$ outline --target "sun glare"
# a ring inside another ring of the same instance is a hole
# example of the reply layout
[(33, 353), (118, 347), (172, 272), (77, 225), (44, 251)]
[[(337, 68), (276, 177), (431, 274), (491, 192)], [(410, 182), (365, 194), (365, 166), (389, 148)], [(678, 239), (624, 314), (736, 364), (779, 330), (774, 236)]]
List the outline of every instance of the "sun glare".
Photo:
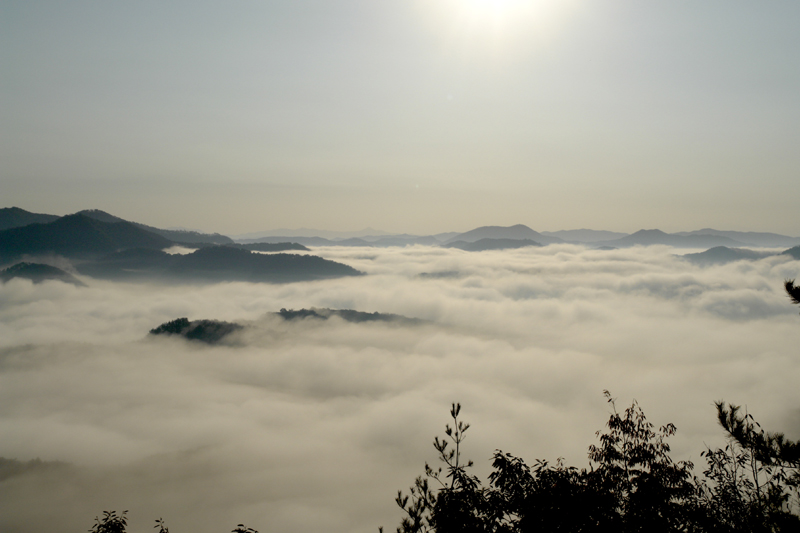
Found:
[(419, 2), (434, 30), (445, 38), (448, 46), (470, 54), (492, 52), (510, 53), (514, 47), (534, 39), (542, 40), (551, 37), (561, 24), (565, 14), (569, 12), (573, 3), (569, 0), (441, 0)]

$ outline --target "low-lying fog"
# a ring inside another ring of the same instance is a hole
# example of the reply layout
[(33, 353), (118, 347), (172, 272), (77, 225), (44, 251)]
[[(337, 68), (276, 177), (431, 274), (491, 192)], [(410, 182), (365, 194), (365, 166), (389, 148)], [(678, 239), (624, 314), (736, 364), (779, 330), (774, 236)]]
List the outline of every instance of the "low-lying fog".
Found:
[[(430, 441), (443, 432), (451, 402), (461, 401), (463, 418), (472, 424), (463, 453), (476, 462), (475, 473), (485, 480), (492, 452), (498, 448), (531, 461), (538, 458), (587, 467), (586, 451), (611, 410), (601, 393), (608, 388), (622, 409), (636, 398), (653, 424), (676, 423), (679, 433), (671, 440), (674, 459), (691, 459), (702, 472), (701, 450), (724, 442), (715, 422), (714, 400), (743, 404), (766, 427), (800, 439), (800, 317), (782, 290), (783, 279), (799, 277), (800, 263), (785, 256), (700, 269), (675, 257), (672, 249), (659, 247), (601, 251), (566, 245), (482, 253), (436, 248), (317, 248), (313, 252), (369, 273), (363, 277), (281, 285), (235, 283), (190, 287), (120, 284), (85, 279), (89, 288), (15, 280), (0, 286), (0, 457), (22, 460), (64, 461), (68, 466), (35, 469), (0, 480), (0, 531), (85, 531), (103, 510), (130, 510), (129, 532), (150, 532), (156, 518), (163, 517), (172, 532), (228, 532), (239, 522), (263, 532), (342, 532), (394, 530), (402, 514), (393, 501), (436, 456)], [(177, 338), (147, 337), (148, 330), (166, 321), (183, 316), (252, 323), (224, 345), (210, 346)], [(313, 306), (398, 314), (430, 321), (422, 326), (313, 320), (285, 322), (267, 313)]]

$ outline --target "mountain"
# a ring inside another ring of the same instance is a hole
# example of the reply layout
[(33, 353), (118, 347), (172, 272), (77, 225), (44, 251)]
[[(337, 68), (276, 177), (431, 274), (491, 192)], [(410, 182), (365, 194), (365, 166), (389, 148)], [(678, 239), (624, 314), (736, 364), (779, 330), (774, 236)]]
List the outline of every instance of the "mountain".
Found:
[(370, 243), (362, 240), (353, 238), (346, 241), (335, 241), (320, 237), (302, 237), (280, 236), (266, 237), (248, 239), (238, 239), (237, 243), (246, 245), (264, 243), (268, 243), (275, 244), (289, 241), (306, 246), (332, 246), (341, 245), (345, 242), (361, 243), (359, 244), (351, 244), (357, 246), (370, 246)]
[(121, 249), (138, 247), (140, 248), (161, 249), (173, 246), (173, 242), (161, 236), (138, 228), (127, 222), (108, 223), (79, 214), (65, 216), (44, 224), (36, 223), (25, 226), (0, 231), (0, 258), (7, 260), (27, 255), (38, 255), (53, 254), (73, 258), (86, 258), (110, 253)]
[(353, 237), (345, 239), (333, 240), (321, 237), (303, 237), (281, 236), (262, 237), (255, 239), (242, 239), (238, 241), (241, 243), (247, 245), (259, 243), (274, 243), (290, 241), (307, 246), (356, 246), (367, 247), (371, 246), (380, 247), (405, 246), (418, 244), (425, 245), (439, 245), (440, 241), (433, 236), (419, 236), (403, 235), (401, 236), (390, 236), (384, 237), (374, 236), (370, 236), (362, 238)]
[(172, 255), (162, 251), (147, 249), (131, 249), (110, 254), (100, 259), (76, 265), (81, 274), (102, 278), (141, 281), (195, 282), (213, 282), (236, 281), (282, 283), (364, 275), (352, 267), (316, 256), (278, 253), (274, 254), (262, 254), (235, 247), (222, 245), (201, 248), (190, 254), (182, 255), (178, 254)]
[(796, 246), (792, 248), (784, 251), (782, 254), (789, 255), (795, 259), (796, 259), (800, 260), (800, 246)]
[(420, 319), (406, 317), (401, 315), (381, 313), (376, 312), (370, 313), (346, 309), (340, 310), (325, 308), (312, 308), (310, 309), (290, 310), (282, 309), (275, 314), (288, 321), (307, 318), (326, 320), (332, 317), (338, 317), (348, 322), (354, 323), (375, 322), (385, 322), (396, 323), (404, 325), (416, 325), (425, 323), (425, 321)]
[(154, 233), (177, 243), (183, 243), (190, 244), (199, 243), (222, 244), (231, 244), (235, 241), (228, 237), (217, 233), (211, 234), (207, 234), (194, 231), (162, 229), (134, 222), (127, 221), (103, 211), (95, 209), (85, 210), (76, 213), (104, 222), (112, 223), (119, 222), (128, 222), (140, 229)]
[(293, 241), (298, 242), (296, 238), (311, 238), (318, 237), (330, 240), (337, 240), (353, 238), (362, 238), (368, 236), (382, 236), (389, 235), (389, 233), (371, 228), (366, 228), (362, 230), (349, 232), (342, 231), (322, 230), (306, 228), (293, 229), (282, 228), (257, 232), (251, 232), (233, 236), (237, 242), (274, 242), (261, 239), (278, 237), (285, 238), (289, 237)]
[(203, 342), (210, 344), (214, 344), (220, 341), (226, 336), (236, 331), (242, 330), (243, 326), (235, 323), (213, 320), (203, 320), (189, 321), (188, 318), (179, 318), (172, 321), (162, 324), (156, 328), (150, 330), (150, 335), (179, 335), (189, 340), (193, 340)]
[[(246, 326), (236, 323), (207, 319), (191, 321), (187, 318), (177, 318), (150, 330), (150, 335), (180, 336), (190, 340), (204, 342), (210, 344), (216, 344), (232, 333), (255, 325), (251, 324)], [(292, 310), (282, 309), (278, 312), (268, 314), (282, 318), (286, 321), (315, 320), (324, 321), (335, 316), (350, 323), (382, 322), (408, 326), (424, 324), (424, 320), (406, 317), (401, 315), (380, 313), (376, 312), (371, 313), (345, 309), (341, 310), (313, 307), (309, 309)]]
[(0, 230), (26, 226), (30, 224), (37, 223), (42, 224), (52, 222), (60, 217), (54, 215), (32, 213), (17, 207), (0, 208)]
[(19, 278), (28, 279), (36, 283), (40, 283), (47, 280), (56, 280), (82, 287), (87, 286), (71, 274), (61, 269), (45, 264), (24, 262), (20, 262), (10, 267), (0, 271), (0, 279), (4, 282), (14, 278)]
[(543, 245), (529, 239), (511, 239), (489, 238), (484, 238), (473, 242), (459, 241), (452, 242), (442, 246), (448, 248), (455, 248), (467, 251), (485, 251), (494, 250), (513, 249), (531, 246), (541, 247)]
[(668, 234), (660, 230), (654, 229), (652, 230), (641, 230), (622, 238), (606, 241), (598, 241), (593, 244), (598, 245), (612, 246), (620, 248), (641, 245), (639, 246), (661, 245), (665, 245), (682, 248), (710, 248), (718, 246), (735, 247), (740, 247), (745, 245), (743, 243), (724, 236), (706, 235), (686, 235)]
[(723, 231), (707, 228), (689, 232), (678, 232), (673, 235), (689, 236), (694, 235), (711, 235), (725, 237), (744, 243), (751, 246), (774, 248), (788, 247), (800, 245), (800, 237), (791, 237), (779, 234), (758, 232)]
[(742, 260), (756, 260), (776, 254), (768, 252), (759, 252), (751, 250), (739, 248), (730, 248), (723, 246), (718, 246), (699, 253), (685, 254), (681, 257), (691, 262), (700, 265), (707, 265), (722, 264)]
[(458, 241), (473, 242), (483, 239), (496, 239), (531, 240), (541, 244), (563, 243), (562, 239), (541, 234), (524, 225), (519, 224), (510, 227), (494, 226), (488, 226), (480, 227), (464, 233), (459, 234), (445, 241), (445, 244)]
[(559, 238), (567, 242), (590, 243), (612, 240), (622, 238), (630, 234), (624, 233), (599, 230), (583, 229), (575, 230), (563, 230), (552, 232), (542, 231), (542, 235)]
[(232, 244), (226, 245), (253, 251), (265, 252), (296, 251), (310, 251), (309, 248), (298, 243), (288, 242), (282, 242), (278, 243), (262, 243), (240, 244)]

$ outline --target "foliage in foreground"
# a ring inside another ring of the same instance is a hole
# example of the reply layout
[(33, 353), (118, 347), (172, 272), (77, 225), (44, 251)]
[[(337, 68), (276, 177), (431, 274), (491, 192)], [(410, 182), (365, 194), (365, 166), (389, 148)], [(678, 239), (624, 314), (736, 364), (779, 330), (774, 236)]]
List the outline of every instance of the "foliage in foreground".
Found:
[(718, 421), (727, 434), (728, 444), (722, 449), (704, 451), (707, 466), (701, 479), (693, 475), (693, 463), (672, 461), (667, 440), (677, 429), (671, 424), (655, 429), (636, 402), (621, 413), (617, 411), (613, 397), (605, 393), (613, 410), (604, 432), (597, 431), (599, 443), (588, 447), (589, 468), (566, 467), (560, 458), (554, 465), (537, 459), (530, 467), (522, 459), (496, 450), (487, 487), (467, 472), (473, 462), (463, 462), (461, 447), (469, 426), (460, 419), (460, 404), (453, 404), (450, 414), (454, 424), (445, 426), (446, 439), (435, 438), (434, 445), (443, 466), (435, 470), (426, 463), (424, 475), (417, 478), (407, 494), (399, 490), (396, 502), (405, 513), (397, 533), (448, 532), (486, 533), (539, 532), (679, 532), (748, 533), (800, 531), (800, 518), (796, 515), (800, 465), (800, 444), (786, 440), (782, 434), (764, 432), (749, 414), (742, 414), (738, 406), (716, 403)]
[[(89, 529), (89, 533), (125, 533), (127, 524), (127, 510), (118, 515), (115, 511), (104, 511), (102, 519), (98, 517), (95, 518), (95, 524)], [(169, 529), (161, 517), (155, 521), (154, 529), (158, 529), (157, 533), (169, 533)], [(257, 533), (259, 532), (242, 524), (238, 524), (237, 527), (230, 533)]]

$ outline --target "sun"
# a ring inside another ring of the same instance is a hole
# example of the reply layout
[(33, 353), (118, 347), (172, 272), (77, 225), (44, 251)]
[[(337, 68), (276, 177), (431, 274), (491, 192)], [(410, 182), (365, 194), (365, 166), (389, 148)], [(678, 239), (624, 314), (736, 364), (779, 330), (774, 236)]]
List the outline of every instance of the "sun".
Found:
[(494, 55), (499, 52), (505, 54), (533, 39), (543, 40), (552, 36), (559, 27), (575, 2), (571, 0), (419, 0), (418, 5), (423, 8), (430, 27), (442, 36), (449, 47), (471, 55), (476, 53)]

